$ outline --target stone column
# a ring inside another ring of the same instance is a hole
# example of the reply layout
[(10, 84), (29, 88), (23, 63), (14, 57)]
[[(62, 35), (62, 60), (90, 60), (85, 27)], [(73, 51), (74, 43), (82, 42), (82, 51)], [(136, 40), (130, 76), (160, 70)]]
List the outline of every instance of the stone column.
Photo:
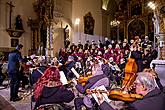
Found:
[(160, 59), (165, 60), (165, 33), (160, 33), (159, 36), (160, 36), (160, 40), (159, 44), (160, 48)]
[(51, 24), (50, 31), (50, 56), (53, 57), (54, 57), (54, 54), (53, 49), (54, 51), (53, 44), (53, 30), (54, 32), (53, 24)]
[[(160, 54), (160, 58), (164, 60), (165, 60), (165, 13), (160, 12), (160, 34), (159, 32), (160, 40), (159, 44), (160, 46), (160, 52), (161, 50)], [(165, 5), (161, 5), (163, 6), (159, 6), (161, 7), (165, 6)], [(165, 2), (164, 1), (164, 3), (165, 3)]]
[(50, 22), (49, 26), (47, 28), (47, 43), (46, 52), (46, 56), (49, 56), (54, 57), (53, 50), (53, 24)]

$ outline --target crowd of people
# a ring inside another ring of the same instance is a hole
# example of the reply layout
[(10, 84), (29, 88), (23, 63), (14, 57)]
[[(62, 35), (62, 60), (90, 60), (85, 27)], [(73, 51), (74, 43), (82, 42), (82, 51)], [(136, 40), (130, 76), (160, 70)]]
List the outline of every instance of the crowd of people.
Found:
[[(134, 82), (135, 92), (143, 96), (142, 100), (137, 100), (132, 103), (127, 103), (127, 107), (123, 108), (126, 110), (165, 110), (165, 100), (164, 89), (159, 80), (158, 76), (150, 70), (150, 65), (151, 61), (157, 58), (157, 51), (153, 49), (153, 45), (151, 41), (149, 41), (148, 36), (141, 40), (138, 36), (135, 36), (135, 39), (128, 42), (125, 38), (123, 42), (119, 41), (116, 41), (105, 38), (104, 42), (99, 41), (97, 42), (93, 41), (91, 42), (87, 41), (83, 46), (80, 41), (77, 45), (73, 43), (60, 49), (57, 57), (51, 58), (47, 56), (41, 56), (31, 55), (27, 57), (23, 58), (20, 51), (23, 47), (23, 45), (19, 44), (14, 51), (10, 52), (8, 58), (8, 69), (7, 67), (8, 74), (11, 80), (10, 85), (10, 101), (18, 101), (22, 99), (22, 98), (18, 96), (18, 92), (20, 85), (20, 80), (22, 88), (25, 88), (25, 86), (30, 84), (34, 90), (34, 94), (33, 98), (36, 103), (34, 109), (37, 109), (43, 105), (50, 104), (58, 104), (67, 110), (71, 109), (71, 107), (66, 106), (65, 103), (68, 103), (74, 100), (74, 106), (76, 110), (80, 110), (85, 107), (88, 110), (114, 110), (110, 102), (106, 101), (103, 94), (99, 91), (95, 94), (99, 101), (96, 101), (94, 97), (86, 92), (89, 89), (94, 89), (103, 85), (106, 89), (111, 90), (111, 85), (121, 86), (123, 80), (125, 76), (125, 67), (127, 63), (130, 58), (134, 59), (137, 66), (137, 76)], [(65, 76), (68, 81), (68, 85), (63, 85), (61, 78), (61, 72), (63, 72)], [(5, 77), (0, 73), (0, 84), (2, 84)], [(68, 90), (70, 84), (69, 81), (72, 83), (72, 90)], [(77, 77), (73, 69), (81, 76)], [(83, 81), (79, 80), (83, 78)]]

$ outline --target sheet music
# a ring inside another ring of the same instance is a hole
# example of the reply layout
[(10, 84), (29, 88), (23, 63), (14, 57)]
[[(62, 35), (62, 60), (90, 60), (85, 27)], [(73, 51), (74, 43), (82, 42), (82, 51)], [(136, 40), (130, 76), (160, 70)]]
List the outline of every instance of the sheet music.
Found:
[(74, 68), (72, 66), (71, 70), (74, 74), (76, 77), (77, 78), (81, 77), (80, 76)]
[(69, 83), (68, 82), (65, 75), (63, 71), (60, 71), (60, 80), (64, 86), (65, 85)]

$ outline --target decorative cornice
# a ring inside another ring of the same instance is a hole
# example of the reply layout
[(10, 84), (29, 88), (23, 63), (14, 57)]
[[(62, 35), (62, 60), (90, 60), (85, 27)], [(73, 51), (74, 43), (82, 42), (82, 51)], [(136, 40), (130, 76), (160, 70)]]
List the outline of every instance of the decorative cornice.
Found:
[(18, 38), (22, 36), (22, 34), (26, 31), (22, 30), (9, 29), (11, 28), (7, 29), (6, 30), (10, 36), (11, 37), (17, 37)]

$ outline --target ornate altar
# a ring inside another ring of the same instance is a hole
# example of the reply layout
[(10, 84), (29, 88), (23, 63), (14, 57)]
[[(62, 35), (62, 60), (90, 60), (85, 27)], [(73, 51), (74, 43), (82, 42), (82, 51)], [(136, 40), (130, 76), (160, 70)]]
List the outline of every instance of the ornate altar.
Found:
[(27, 22), (28, 26), (31, 28), (32, 34), (32, 51), (37, 54), (41, 55), (45, 55), (45, 50), (47, 47), (47, 34), (48, 34), (47, 30), (50, 26), (51, 22), (53, 18), (54, 1), (55, 0), (36, 0), (33, 5), (34, 11), (35, 11), (37, 15), (37, 19), (32, 19), (30, 16)]
[[(116, 19), (118, 19), (120, 21), (120, 25), (119, 30), (120, 40), (123, 40), (125, 38), (129, 39), (127, 40), (134, 39), (135, 36), (139, 36), (142, 40), (144, 37), (144, 36), (148, 35), (150, 40), (153, 40), (154, 32), (154, 27), (152, 19), (154, 13), (146, 8), (145, 8), (148, 1), (142, 0), (122, 0), (116, 3), (118, 8), (117, 8), (115, 13)], [(111, 29), (112, 31), (113, 31), (113, 29)], [(111, 37), (113, 37), (112, 35)]]
[(128, 26), (128, 40), (134, 39), (135, 36), (141, 36), (145, 35), (145, 25), (143, 21), (138, 19), (136, 19), (131, 22), (130, 23)]

